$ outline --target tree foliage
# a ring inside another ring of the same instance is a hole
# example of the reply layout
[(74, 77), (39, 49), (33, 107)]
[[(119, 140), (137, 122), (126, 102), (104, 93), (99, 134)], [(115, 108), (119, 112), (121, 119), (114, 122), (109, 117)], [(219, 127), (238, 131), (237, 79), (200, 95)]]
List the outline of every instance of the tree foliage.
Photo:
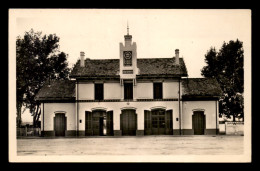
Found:
[(243, 43), (238, 40), (234, 41), (232, 40), (228, 43), (224, 42), (218, 53), (215, 48), (211, 47), (207, 52), (205, 56), (205, 61), (207, 65), (201, 70), (201, 74), (206, 77), (216, 78), (216, 79), (220, 85), (224, 95), (220, 98), (220, 115), (226, 114), (229, 118), (232, 114), (234, 120), (236, 116), (237, 117), (243, 117), (244, 113), (243, 109), (244, 109), (243, 99), (244, 85), (244, 67), (243, 69), (244, 61), (244, 56)]
[(42, 36), (42, 32), (36, 32), (32, 29), (26, 33), (23, 37), (18, 36), (16, 40), (16, 73), (17, 95), (17, 124), (19, 127), (21, 123), (22, 105), (29, 110), (33, 117), (34, 125), (37, 124), (41, 112), (39, 104), (35, 99), (36, 95), (45, 82), (51, 79), (68, 79), (68, 75), (70, 71), (68, 67), (67, 58), (66, 54), (63, 52), (59, 52), (59, 38), (55, 34), (45, 35)]

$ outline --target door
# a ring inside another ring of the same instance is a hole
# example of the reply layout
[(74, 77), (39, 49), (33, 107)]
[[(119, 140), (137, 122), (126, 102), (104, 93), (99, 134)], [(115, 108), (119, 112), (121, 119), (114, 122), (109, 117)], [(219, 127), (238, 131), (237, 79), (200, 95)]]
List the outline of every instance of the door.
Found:
[(65, 136), (66, 124), (66, 118), (64, 113), (56, 113), (54, 119), (54, 126), (55, 136)]
[(105, 134), (103, 134), (104, 126), (103, 128), (104, 124), (105, 123), (103, 123), (106, 112), (105, 111), (95, 110), (97, 111), (93, 111), (92, 114), (92, 125), (93, 135), (96, 136), (100, 136)]
[(159, 109), (160, 110), (156, 110), (152, 111), (152, 134), (155, 135), (164, 135), (166, 134), (166, 130), (164, 129), (166, 129), (165, 114), (165, 110)]
[(93, 135), (98, 136), (109, 135), (113, 135), (113, 111), (108, 111), (108, 112), (101, 110), (96, 110), (92, 112), (86, 111), (85, 114), (85, 135), (87, 136), (91, 136)]
[(172, 110), (168, 110), (166, 111), (162, 109), (158, 109), (151, 111), (145, 110), (144, 113), (145, 129), (144, 131), (145, 135), (172, 135), (173, 133), (173, 122), (172, 118), (173, 118), (172, 114), (173, 114)]
[(122, 110), (122, 114), (120, 116), (120, 128), (122, 131), (122, 135), (136, 135), (137, 125), (137, 116), (135, 112), (135, 110)]
[(203, 111), (194, 111), (194, 114), (192, 116), (192, 121), (193, 125), (194, 135), (202, 135), (204, 134), (204, 130), (206, 127), (205, 120), (205, 116)]

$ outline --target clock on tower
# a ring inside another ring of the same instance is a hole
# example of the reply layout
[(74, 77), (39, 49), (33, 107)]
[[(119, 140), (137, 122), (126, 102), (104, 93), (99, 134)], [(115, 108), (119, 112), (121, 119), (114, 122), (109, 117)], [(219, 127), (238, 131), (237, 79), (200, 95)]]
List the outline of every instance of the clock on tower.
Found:
[(132, 51), (124, 51), (123, 54), (124, 59), (123, 57), (124, 60), (124, 66), (132, 66)]

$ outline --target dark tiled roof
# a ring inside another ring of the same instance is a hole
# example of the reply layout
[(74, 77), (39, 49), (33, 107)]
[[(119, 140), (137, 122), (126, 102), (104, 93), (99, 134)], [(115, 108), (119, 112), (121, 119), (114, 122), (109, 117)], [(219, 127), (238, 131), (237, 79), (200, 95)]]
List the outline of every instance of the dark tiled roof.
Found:
[[(187, 72), (185, 64), (182, 58), (179, 59), (180, 63), (180, 65), (175, 65), (175, 58), (139, 58), (141, 59), (137, 59), (137, 66), (140, 70), (140, 75), (165, 75), (182, 76), (186, 76)], [(106, 76), (113, 76), (111, 77), (118, 76), (119, 78), (119, 59), (97, 59), (93, 60), (88, 59), (86, 60), (85, 61), (85, 67), (80, 67), (80, 63), (79, 59), (73, 68), (73, 69), (70, 76), (73, 77), (85, 77)]]
[(79, 59), (73, 68), (73, 69), (70, 76), (72, 77), (89, 76), (115, 76), (119, 74), (119, 60), (117, 59), (99, 59), (91, 60), (87, 59), (86, 61), (85, 59), (85, 67), (80, 67), (80, 63)]
[(40, 90), (36, 96), (36, 100), (74, 100), (75, 98), (75, 81), (69, 80), (54, 80), (56, 81), (51, 81), (50, 84), (47, 82), (45, 84)]
[(183, 92), (183, 96), (220, 96), (222, 93), (222, 91), (216, 79), (210, 78), (188, 78), (182, 80)]

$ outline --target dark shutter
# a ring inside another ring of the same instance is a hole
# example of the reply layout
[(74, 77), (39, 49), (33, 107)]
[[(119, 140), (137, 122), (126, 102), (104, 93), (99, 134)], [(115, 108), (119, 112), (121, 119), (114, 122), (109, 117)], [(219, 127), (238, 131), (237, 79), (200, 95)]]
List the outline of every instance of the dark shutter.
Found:
[(173, 119), (172, 115), (173, 111), (171, 110), (167, 110), (166, 113), (165, 117), (166, 129), (166, 135), (172, 135), (173, 133), (173, 121), (172, 117)]
[(145, 127), (144, 134), (147, 135), (151, 135), (152, 133), (151, 127), (152, 129), (151, 124), (151, 111), (145, 110), (144, 111), (144, 115), (145, 119), (144, 117)]
[(92, 113), (88, 111), (85, 111), (85, 135), (92, 135)]
[(65, 130), (67, 130), (67, 117), (65, 117)]
[(111, 136), (112, 134), (113, 136), (113, 111), (108, 111), (107, 114), (107, 119), (106, 117), (107, 121), (107, 126), (106, 124), (107, 130), (107, 135)]
[(162, 99), (162, 83), (154, 83), (154, 99)]
[(103, 100), (104, 96), (103, 98), (104, 94), (103, 96), (104, 93), (103, 92), (103, 84), (95, 84), (95, 100)]
[(54, 131), (56, 131), (56, 117), (54, 117)]
[(124, 129), (123, 128), (123, 116), (124, 115), (120, 114), (120, 130)]

